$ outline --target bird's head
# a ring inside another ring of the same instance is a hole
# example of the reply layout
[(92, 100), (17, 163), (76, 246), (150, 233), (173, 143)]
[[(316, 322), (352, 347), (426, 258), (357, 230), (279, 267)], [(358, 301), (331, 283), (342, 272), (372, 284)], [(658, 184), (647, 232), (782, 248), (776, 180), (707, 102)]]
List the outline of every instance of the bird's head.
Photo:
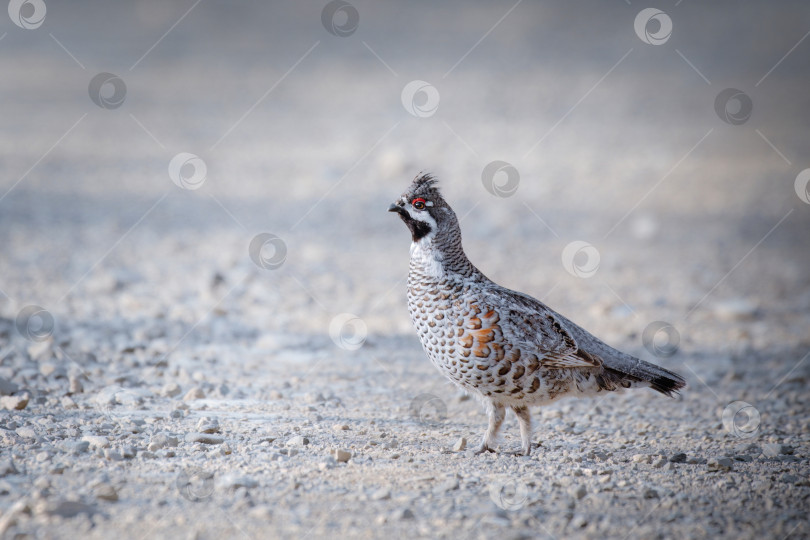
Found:
[(416, 177), (410, 186), (397, 201), (389, 206), (389, 211), (398, 213), (400, 217), (409, 229), (414, 242), (419, 242), (424, 240), (431, 241), (437, 234), (447, 230), (456, 230), (458, 226), (455, 214), (448, 204), (444, 200), (436, 186), (437, 180), (427, 173)]

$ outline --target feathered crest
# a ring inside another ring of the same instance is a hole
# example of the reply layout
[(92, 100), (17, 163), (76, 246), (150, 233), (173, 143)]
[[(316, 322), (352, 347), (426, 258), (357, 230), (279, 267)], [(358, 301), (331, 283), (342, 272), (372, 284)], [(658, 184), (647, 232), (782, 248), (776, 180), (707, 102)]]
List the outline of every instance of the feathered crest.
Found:
[(437, 185), (438, 181), (434, 176), (429, 173), (420, 173), (415, 178), (409, 190), (409, 194), (412, 196), (419, 196), (428, 199), (437, 199), (436, 203), (442, 200), (440, 192)]
[(412, 187), (415, 191), (422, 188), (428, 188), (438, 183), (438, 181), (432, 174), (428, 173), (420, 173), (415, 177)]

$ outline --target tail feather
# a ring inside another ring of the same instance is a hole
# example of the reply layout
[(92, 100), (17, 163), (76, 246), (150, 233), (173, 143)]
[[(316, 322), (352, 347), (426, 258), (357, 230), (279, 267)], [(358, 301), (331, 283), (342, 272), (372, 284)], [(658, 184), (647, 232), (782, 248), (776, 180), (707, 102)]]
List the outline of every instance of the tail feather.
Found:
[(604, 369), (611, 379), (618, 379), (620, 383), (624, 381), (648, 384), (650, 388), (670, 397), (674, 397), (679, 394), (679, 390), (686, 386), (686, 382), (680, 375), (654, 364), (635, 359), (633, 363), (604, 363)]

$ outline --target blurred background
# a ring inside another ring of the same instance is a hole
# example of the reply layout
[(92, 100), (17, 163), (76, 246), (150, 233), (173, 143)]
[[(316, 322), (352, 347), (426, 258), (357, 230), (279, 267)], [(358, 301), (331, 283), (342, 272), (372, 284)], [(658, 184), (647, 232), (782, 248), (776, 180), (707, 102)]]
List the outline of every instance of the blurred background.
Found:
[[(796, 178), (807, 166), (810, 117), (808, 74), (810, 12), (802, 2), (666, 3), (662, 12), (634, 2), (339, 3), (143, 2), (47, 2), (16, 2), (19, 18), (0, 21), (1, 102), (0, 221), (6, 240), (0, 264), (0, 313), (13, 320), (24, 305), (37, 304), (51, 313), (59, 327), (108, 323), (123, 329), (159, 319), (178, 323), (177, 332), (208, 328), (218, 314), (253, 335), (294, 331), (325, 334), (334, 315), (347, 311), (363, 318), (371, 336), (411, 332), (403, 298), (409, 238), (402, 224), (384, 210), (419, 171), (434, 172), (461, 219), (468, 255), (494, 280), (540, 297), (558, 310), (593, 327), (638, 335), (650, 320), (676, 321), (685, 344), (698, 337), (703, 348), (728, 347), (727, 337), (778, 342), (786, 333), (807, 338), (810, 205)], [(566, 270), (560, 255), (572, 241), (587, 242), (599, 252), (598, 271), (586, 280)], [(285, 249), (271, 271), (257, 267), (248, 253), (251, 240), (262, 232), (279, 237)], [(769, 316), (741, 335), (713, 333), (712, 306), (734, 317)], [(515, 174), (517, 189), (492, 195), (485, 187), (484, 168), (495, 160), (512, 166), (491, 177), (490, 185), (505, 186)], [(171, 174), (195, 184), (189, 190), (172, 181)]]

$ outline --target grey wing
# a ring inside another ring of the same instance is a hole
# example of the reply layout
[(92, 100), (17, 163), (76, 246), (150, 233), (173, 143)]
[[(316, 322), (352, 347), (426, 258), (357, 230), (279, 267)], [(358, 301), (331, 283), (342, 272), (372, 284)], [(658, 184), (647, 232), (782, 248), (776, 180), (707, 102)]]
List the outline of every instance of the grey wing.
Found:
[(541, 367), (548, 369), (581, 368), (597, 368), (602, 366), (601, 359), (580, 349), (574, 337), (565, 325), (565, 321), (552, 310), (537, 300), (525, 294), (499, 287), (497, 294), (502, 307), (499, 311), (503, 316), (500, 322), (504, 338), (515, 345), (524, 352), (536, 355), (540, 362)]

